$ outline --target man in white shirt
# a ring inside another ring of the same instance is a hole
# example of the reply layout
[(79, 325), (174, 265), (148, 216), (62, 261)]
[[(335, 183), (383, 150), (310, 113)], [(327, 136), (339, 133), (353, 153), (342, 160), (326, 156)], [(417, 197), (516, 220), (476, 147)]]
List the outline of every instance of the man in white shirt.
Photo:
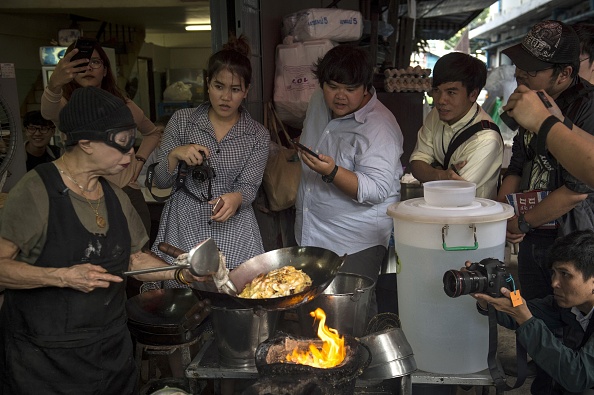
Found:
[(434, 107), (427, 116), (418, 134), (417, 144), (410, 158), (410, 167), (415, 178), (422, 182), (441, 180), (463, 180), (475, 183), (477, 187), (476, 197), (492, 199), (496, 198), (499, 175), (503, 157), (503, 142), (499, 131), (489, 115), (475, 102), (486, 82), (487, 70), (483, 62), (469, 55), (458, 52), (452, 52), (440, 58), (436, 63), (433, 71), (432, 94)]

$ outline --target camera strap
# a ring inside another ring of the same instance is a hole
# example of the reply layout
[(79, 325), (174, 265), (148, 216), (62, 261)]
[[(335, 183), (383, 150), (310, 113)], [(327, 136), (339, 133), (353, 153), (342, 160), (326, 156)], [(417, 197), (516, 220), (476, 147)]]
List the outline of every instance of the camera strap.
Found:
[(527, 370), (527, 352), (516, 336), (516, 352), (517, 374), (516, 383), (512, 386), (508, 385), (505, 374), (497, 353), (498, 339), (498, 335), (496, 311), (492, 305), (488, 305), (489, 335), (489, 347), (487, 360), (490, 373), (496, 387), (497, 394), (499, 394), (522, 386), (526, 378)]
[[(155, 168), (158, 162), (148, 165), (145, 182), (145, 185), (152, 196), (157, 202), (166, 202), (172, 195), (178, 191), (182, 191), (200, 202), (205, 202), (209, 200), (205, 198), (201, 198), (197, 196), (186, 187), (186, 181), (188, 173), (188, 168), (185, 162), (180, 162), (178, 166), (178, 174), (175, 181), (175, 185), (171, 193), (165, 197), (155, 195), (152, 191), (152, 186), (155, 172)], [(209, 196), (211, 193), (212, 184), (209, 179)]]

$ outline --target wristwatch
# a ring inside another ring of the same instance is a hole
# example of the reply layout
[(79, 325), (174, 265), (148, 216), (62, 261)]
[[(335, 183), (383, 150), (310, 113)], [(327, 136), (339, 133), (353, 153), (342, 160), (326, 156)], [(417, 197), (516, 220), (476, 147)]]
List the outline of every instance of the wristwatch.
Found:
[(525, 220), (524, 215), (523, 213), (518, 216), (518, 226), (519, 230), (523, 233), (528, 233), (533, 230), (529, 223)]
[(322, 175), (322, 180), (327, 183), (332, 183), (336, 174), (338, 170), (338, 165), (335, 165), (335, 166), (331, 173), (327, 175)]

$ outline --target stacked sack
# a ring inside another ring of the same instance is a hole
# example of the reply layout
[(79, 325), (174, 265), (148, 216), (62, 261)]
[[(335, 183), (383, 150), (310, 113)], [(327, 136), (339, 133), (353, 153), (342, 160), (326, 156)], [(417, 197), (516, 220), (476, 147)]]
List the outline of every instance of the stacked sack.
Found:
[(355, 41), (361, 38), (363, 31), (363, 20), (360, 12), (349, 10), (320, 8), (322, 9), (307, 9), (285, 16), (282, 25), (283, 44), (278, 45), (276, 49), (276, 67), (273, 98), (278, 115), (281, 120), (290, 126), (301, 129), (308, 104), (312, 94), (319, 85), (318, 81), (312, 71), (313, 65), (339, 42)]
[(432, 80), (429, 76), (431, 73), (431, 69), (424, 69), (417, 65), (416, 67), (409, 66), (405, 69), (386, 69), (384, 73), (385, 77), (384, 83), (384, 87), (387, 92), (419, 92), (430, 91), (432, 87)]

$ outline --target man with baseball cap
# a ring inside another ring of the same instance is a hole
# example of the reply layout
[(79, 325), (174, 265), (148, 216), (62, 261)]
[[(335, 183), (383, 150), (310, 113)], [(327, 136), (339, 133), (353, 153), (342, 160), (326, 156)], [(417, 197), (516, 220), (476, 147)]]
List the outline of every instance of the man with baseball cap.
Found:
[[(531, 191), (545, 191), (549, 194), (538, 203), (529, 205), (507, 223), (507, 240), (513, 243), (520, 243), (518, 257), (518, 272), (522, 296), (526, 299), (542, 298), (553, 293), (550, 273), (546, 265), (548, 252), (555, 239), (576, 230), (594, 229), (594, 190), (571, 175), (551, 155), (543, 154), (537, 143), (536, 133), (521, 127), (514, 139), (511, 160), (498, 194), (498, 200), (506, 202), (506, 195)], [(565, 124), (571, 128), (574, 124), (594, 135), (594, 87), (578, 76), (580, 49), (579, 38), (572, 28), (560, 21), (546, 20), (533, 26), (521, 42), (503, 51), (516, 66), (516, 82), (531, 89), (544, 91), (554, 99), (563, 114)], [(531, 389), (533, 394), (543, 393), (540, 388), (549, 388), (551, 379), (539, 371)]]

